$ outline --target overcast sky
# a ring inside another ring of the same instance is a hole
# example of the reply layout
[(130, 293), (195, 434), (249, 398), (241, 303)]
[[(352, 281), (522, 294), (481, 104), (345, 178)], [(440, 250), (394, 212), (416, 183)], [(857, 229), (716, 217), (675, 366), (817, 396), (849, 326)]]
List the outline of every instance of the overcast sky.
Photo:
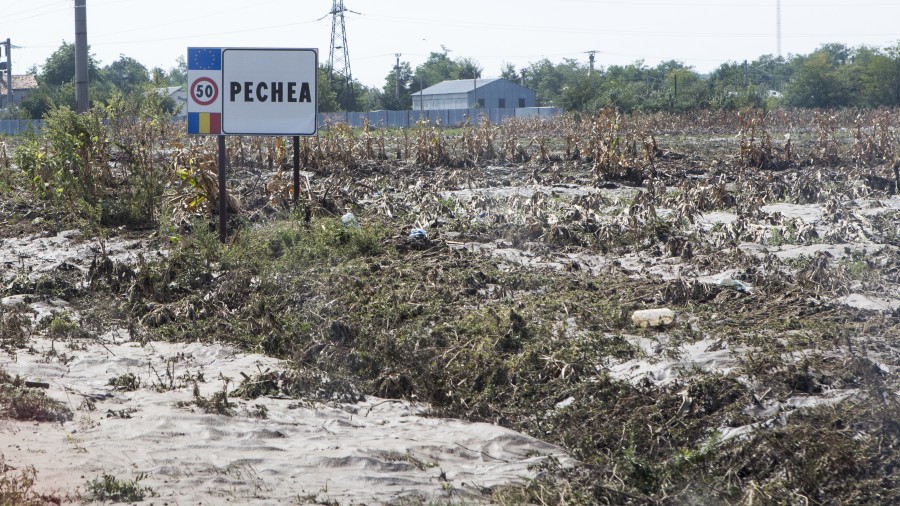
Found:
[[(764, 54), (777, 55), (776, 0), (414, 0), (344, 0), (347, 11), (345, 20), (352, 75), (365, 85), (382, 87), (398, 52), (413, 68), (444, 45), (452, 58), (470, 57), (482, 64), (484, 77), (498, 76), (505, 61), (521, 68), (546, 57), (555, 63), (569, 57), (587, 63), (587, 51), (596, 51), (596, 66), (623, 65), (642, 59), (649, 67), (666, 60), (679, 60), (701, 72), (709, 72), (723, 62), (753, 60)], [(319, 48), (320, 63), (329, 59), (332, 0), (87, 0), (88, 41), (93, 55), (105, 66), (124, 55), (138, 60), (149, 69), (158, 66), (169, 70), (190, 46)], [(782, 55), (808, 54), (827, 41), (884, 48), (900, 41), (900, 0), (781, 0)], [(40, 66), (64, 42), (74, 42), (74, 0), (0, 0), (0, 39), (12, 39), (14, 73), (23, 73), (34, 64)]]

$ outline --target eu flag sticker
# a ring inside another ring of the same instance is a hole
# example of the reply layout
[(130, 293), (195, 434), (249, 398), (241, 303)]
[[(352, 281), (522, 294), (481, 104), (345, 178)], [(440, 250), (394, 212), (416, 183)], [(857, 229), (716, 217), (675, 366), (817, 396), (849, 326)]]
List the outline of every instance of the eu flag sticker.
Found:
[(188, 48), (188, 61), (187, 59), (188, 70), (221, 70), (221, 56), (222, 52), (221, 48)]

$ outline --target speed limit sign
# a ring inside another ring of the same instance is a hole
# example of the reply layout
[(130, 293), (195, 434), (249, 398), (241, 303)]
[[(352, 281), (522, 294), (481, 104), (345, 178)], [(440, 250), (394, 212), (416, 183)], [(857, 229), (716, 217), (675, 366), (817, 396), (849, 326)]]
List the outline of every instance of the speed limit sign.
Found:
[(206, 135), (221, 135), (222, 111), (222, 81), (221, 48), (188, 48), (187, 96), (187, 125), (189, 134)]
[(244, 48), (222, 47), (189, 47), (187, 55), (187, 133), (197, 135), (244, 135), (305, 136), (316, 135), (317, 127), (318, 50), (313, 48)]
[(192, 82), (190, 86), (190, 96), (194, 102), (201, 106), (207, 106), (213, 103), (218, 97), (219, 91), (218, 86), (214, 80), (208, 77), (200, 77)]

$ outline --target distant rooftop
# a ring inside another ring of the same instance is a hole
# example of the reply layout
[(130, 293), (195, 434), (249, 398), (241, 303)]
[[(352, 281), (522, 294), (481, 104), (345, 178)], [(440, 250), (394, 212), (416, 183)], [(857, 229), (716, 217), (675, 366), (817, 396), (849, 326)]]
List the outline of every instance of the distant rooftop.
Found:
[[(12, 84), (13, 90), (33, 89), (38, 87), (38, 84), (34, 75), (27, 74), (29, 75), (12, 75)], [(4, 94), (6, 91), (7, 82), (5, 74), (0, 74), (0, 89)]]
[(424, 95), (437, 94), (452, 94), (465, 93), (484, 86), (500, 79), (501, 78), (492, 78), (488, 79), (480, 79), (474, 80), (474, 85), (472, 79), (454, 80), (447, 80), (424, 89), (421, 93)]
[(154, 91), (158, 94), (164, 97), (168, 97), (182, 90), (183, 86), (171, 86), (167, 87), (157, 87)]

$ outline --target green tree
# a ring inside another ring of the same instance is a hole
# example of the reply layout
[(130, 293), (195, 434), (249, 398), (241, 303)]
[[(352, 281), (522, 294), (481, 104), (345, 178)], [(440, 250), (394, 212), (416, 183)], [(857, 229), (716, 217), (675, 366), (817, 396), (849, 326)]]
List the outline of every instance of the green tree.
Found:
[(176, 66), (170, 69), (167, 75), (169, 85), (174, 86), (187, 86), (187, 65), (185, 55), (179, 55), (176, 60)]
[(408, 62), (400, 62), (399, 72), (395, 66), (385, 78), (385, 84), (382, 90), (381, 97), (381, 105), (383, 109), (392, 110), (405, 110), (411, 108), (411, 87), (413, 80), (413, 72)]
[(767, 86), (753, 77), (759, 74), (753, 71), (753, 67), (747, 62), (740, 63), (729, 62), (721, 65), (709, 76), (706, 89), (706, 101), (713, 108), (718, 109), (735, 110), (750, 107), (758, 107), (763, 105)]
[(875, 48), (862, 46), (854, 50), (849, 63), (840, 68), (844, 78), (850, 90), (850, 99), (853, 105), (865, 107), (894, 106), (900, 105), (900, 61), (896, 58)]
[(318, 108), (319, 112), (334, 112), (340, 110), (337, 95), (331, 83), (329, 69), (326, 65), (320, 65), (318, 72), (317, 94), (318, 96)]
[(134, 59), (120, 54), (120, 58), (102, 69), (106, 81), (127, 95), (141, 89), (151, 82), (150, 75), (147, 68)]
[(793, 72), (793, 66), (781, 56), (775, 57), (771, 55), (763, 55), (750, 63), (749, 70), (749, 75), (752, 82), (759, 85), (761, 89), (767, 92), (770, 90), (778, 91), (782, 91), (786, 83), (789, 82)]
[[(709, 106), (709, 93), (705, 82), (701, 80), (699, 75), (690, 67), (681, 66), (681, 67), (670, 70), (666, 77), (666, 83), (671, 83), (672, 91), (672, 108), (677, 111), (683, 111), (706, 108)], [(745, 88), (749, 89), (749, 85), (745, 85)]]
[(585, 71), (580, 72), (574, 72), (567, 77), (560, 93), (559, 97), (556, 101), (557, 105), (568, 111), (584, 111), (595, 110), (604, 106), (599, 99), (602, 86), (602, 77), (597, 71), (592, 74)]
[(624, 66), (611, 66), (606, 69), (599, 94), (595, 101), (597, 107), (611, 107), (627, 112), (631, 112), (642, 109), (648, 92), (647, 84), (650, 72), (641, 59), (631, 64)]
[(520, 78), (520, 74), (512, 63), (507, 63), (503, 64), (500, 75), (502, 79), (503, 78), (513, 82), (519, 82)]
[(448, 57), (449, 51), (446, 47), (442, 46), (442, 52), (431, 52), (427, 60), (416, 68), (413, 76), (412, 91), (415, 92), (446, 80), (454, 80), (459, 78), (459, 64)]
[(474, 79), (481, 78), (481, 76), (483, 69), (473, 58), (460, 58), (455, 61), (457, 69), (455, 79)]
[[(46, 84), (52, 86), (60, 86), (66, 83), (74, 82), (75, 76), (75, 48), (74, 44), (64, 42), (45, 62), (42, 68), (42, 72), (38, 76), (39, 83)], [(93, 55), (89, 54), (88, 63), (88, 67), (89, 79), (94, 80), (99, 76), (99, 66)]]
[(846, 78), (840, 71), (839, 67), (841, 54), (837, 54), (837, 60), (833, 52), (834, 48), (824, 48), (804, 57), (799, 57), (794, 60), (795, 70), (791, 80), (786, 86), (784, 96), (787, 104), (798, 107), (823, 108), (839, 107), (849, 105), (850, 101), (848, 92), (849, 88)]
[(586, 70), (580, 67), (576, 59), (564, 59), (560, 64), (553, 64), (550, 60), (545, 58), (530, 65), (526, 70), (526, 86), (536, 91), (537, 105), (542, 106), (560, 106), (564, 88), (568, 83), (576, 83), (578, 74), (587, 74)]

